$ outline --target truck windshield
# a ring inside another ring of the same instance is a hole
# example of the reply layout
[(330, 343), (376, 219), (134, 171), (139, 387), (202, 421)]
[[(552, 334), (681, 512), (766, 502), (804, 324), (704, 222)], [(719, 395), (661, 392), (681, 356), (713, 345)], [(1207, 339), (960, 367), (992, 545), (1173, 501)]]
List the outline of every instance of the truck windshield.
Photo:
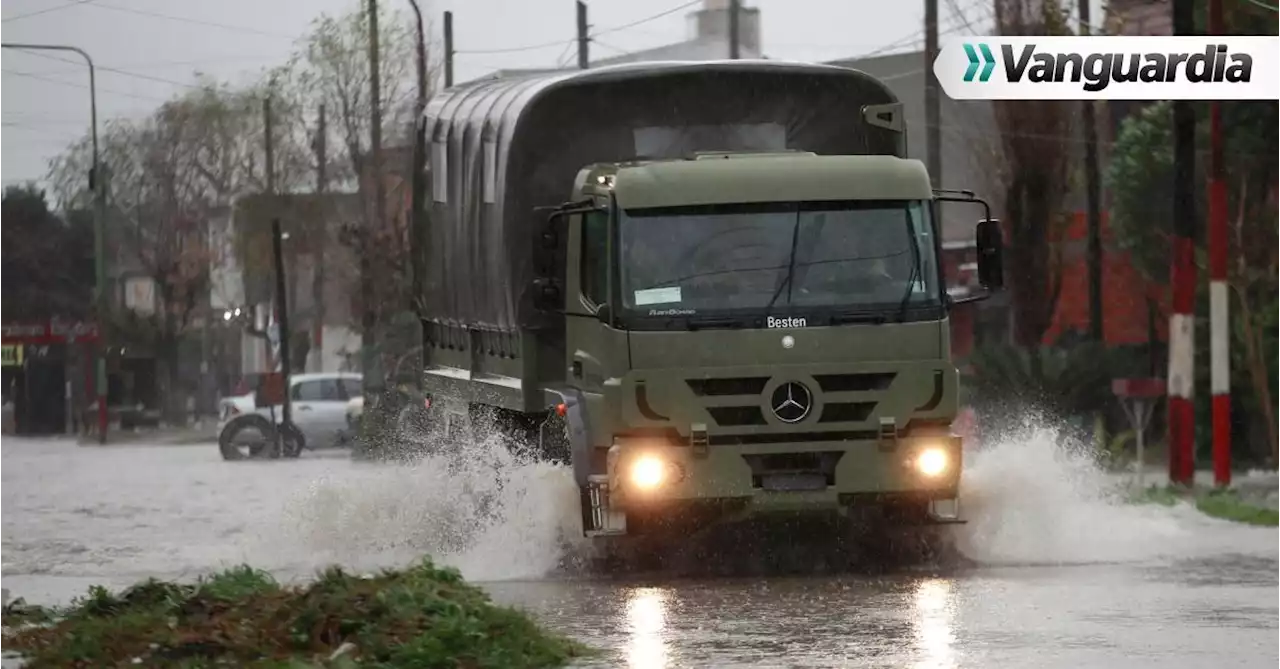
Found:
[(619, 231), (621, 300), (625, 309), (639, 316), (691, 315), (710, 312), (761, 313), (765, 311), (828, 311), (884, 313), (904, 312), (912, 306), (941, 305), (931, 216), (928, 201), (849, 201), (718, 205), (654, 209), (631, 209), (621, 213)]

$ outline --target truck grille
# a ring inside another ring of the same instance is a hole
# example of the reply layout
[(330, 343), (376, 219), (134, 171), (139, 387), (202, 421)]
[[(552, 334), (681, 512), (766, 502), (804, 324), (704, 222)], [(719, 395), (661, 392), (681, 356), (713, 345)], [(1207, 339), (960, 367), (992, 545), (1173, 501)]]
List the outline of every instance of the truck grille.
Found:
[(769, 381), (769, 377), (744, 377), (742, 378), (716, 378), (690, 379), (686, 382), (695, 395), (706, 396), (760, 395)]
[(767, 424), (766, 420), (761, 409), (755, 406), (735, 406), (731, 407), (708, 407), (708, 411), (717, 424), (723, 426), (758, 426)]
[(841, 374), (817, 375), (813, 377), (825, 393), (881, 391), (887, 390), (896, 376), (894, 372), (881, 373)]
[(823, 423), (838, 422), (861, 422), (867, 420), (876, 406), (877, 402), (834, 402), (823, 405), (819, 422)]
[[(695, 396), (709, 398), (742, 397), (744, 401), (741, 405), (709, 406), (705, 409), (718, 426), (725, 427), (744, 427), (769, 425), (761, 397), (771, 379), (762, 377), (738, 377), (686, 379), (687, 384)], [(888, 390), (896, 375), (892, 372), (876, 373), (822, 374), (813, 377), (822, 393), (875, 392)], [(827, 401), (818, 408), (817, 423), (857, 423), (867, 421), (877, 407), (877, 401)]]

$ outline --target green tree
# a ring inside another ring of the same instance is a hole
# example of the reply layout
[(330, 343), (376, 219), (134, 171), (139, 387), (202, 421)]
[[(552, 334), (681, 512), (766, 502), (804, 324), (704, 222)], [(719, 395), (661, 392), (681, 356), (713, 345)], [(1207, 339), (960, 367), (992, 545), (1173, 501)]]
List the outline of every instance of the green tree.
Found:
[(50, 210), (44, 191), (32, 185), (8, 186), (3, 195), (0, 251), (3, 276), (2, 318), (6, 321), (40, 321), (52, 318), (80, 319), (89, 318), (93, 283), (93, 244), (91, 222), (88, 212), (74, 210), (64, 219)]

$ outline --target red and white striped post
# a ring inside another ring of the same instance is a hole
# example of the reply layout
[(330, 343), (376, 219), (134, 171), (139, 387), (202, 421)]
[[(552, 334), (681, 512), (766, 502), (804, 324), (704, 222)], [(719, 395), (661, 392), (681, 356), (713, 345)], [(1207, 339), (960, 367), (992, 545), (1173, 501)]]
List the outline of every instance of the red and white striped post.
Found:
[[(1174, 207), (1172, 225), (1171, 253), (1172, 311), (1169, 330), (1168, 407), (1169, 474), (1170, 483), (1189, 485), (1194, 481), (1194, 347), (1195, 264), (1194, 257), (1197, 220), (1195, 189), (1195, 152), (1196, 118), (1192, 103), (1188, 101), (1174, 101), (1173, 106), (1174, 163)], [(1172, 14), (1174, 35), (1185, 36), (1195, 35), (1195, 0), (1173, 0)]]
[[(1208, 196), (1208, 230), (1210, 297), (1210, 351), (1212, 407), (1212, 445), (1214, 480), (1216, 486), (1228, 486), (1231, 480), (1230, 369), (1229, 295), (1227, 282), (1228, 252), (1228, 203), (1226, 181), (1224, 177), (1224, 152), (1222, 130), (1221, 103), (1214, 101), (1210, 107), (1210, 156)], [(1210, 0), (1208, 26), (1210, 35), (1223, 35), (1223, 10), (1221, 0)]]

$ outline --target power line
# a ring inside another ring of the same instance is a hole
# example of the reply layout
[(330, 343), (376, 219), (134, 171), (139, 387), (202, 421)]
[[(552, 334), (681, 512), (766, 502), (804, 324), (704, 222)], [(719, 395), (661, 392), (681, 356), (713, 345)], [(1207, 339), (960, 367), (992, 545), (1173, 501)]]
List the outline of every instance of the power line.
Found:
[(592, 43), (597, 44), (613, 51), (621, 55), (629, 55), (633, 52), (609, 44), (593, 37), (591, 40)]
[(576, 43), (576, 38), (557, 41), (506, 48), (490, 49), (462, 50), (455, 50), (455, 54), (492, 54), (511, 53), (536, 50), (569, 44)]
[(623, 30), (647, 23), (701, 3), (702, 0), (694, 0), (653, 15), (625, 24), (606, 29), (596, 32), (593, 36), (606, 34)]
[(1, 22), (9, 22), (29, 18), (86, 4), (94, 0), (75, 0), (64, 4), (33, 11), (2, 19)]
[(108, 10), (191, 24), (218, 28), (226, 30), (269, 37), (294, 40), (296, 36), (264, 31), (244, 26), (239, 26), (173, 15), (104, 3), (99, 0), (89, 5), (90, 6)]
[[(88, 85), (73, 82), (69, 82), (51, 78), (28, 72), (6, 69), (2, 69), (3, 72), (11, 75), (30, 78), (36, 80), (58, 85), (82, 89), (89, 89)], [(148, 96), (139, 95), (132, 93), (105, 88), (98, 86), (97, 91), (101, 93), (106, 93), (143, 100), (150, 102), (166, 102), (165, 99)]]
[[(576, 43), (576, 37), (568, 40), (559, 40), (513, 47), (490, 49), (456, 50), (456, 54), (492, 54), (511, 53), (529, 51), (564, 45), (566, 41), (570, 43)], [(695, 5), (700, 4), (702, 0), (694, 0), (684, 4), (644, 18), (625, 24), (605, 29), (592, 34), (591, 37), (620, 31), (649, 22)]]
[[(921, 28), (914, 32), (869, 52), (856, 56), (852, 60), (856, 60), (868, 58), (888, 52), (900, 46), (913, 45), (924, 37), (925, 30)], [(975, 0), (962, 8), (957, 8), (946, 23), (956, 24), (939, 33), (940, 36), (953, 33), (968, 26), (968, 22), (963, 19), (963, 13), (978, 4), (983, 0)]]
[[(196, 89), (201, 87), (194, 84), (132, 72), (108, 66), (99, 65), (96, 69), (104, 71), (145, 80)], [(75, 64), (77, 61), (50, 54), (23, 49), (15, 49), (30, 55), (51, 60)]]
[(1248, 3), (1269, 11), (1276, 12), (1280, 12), (1280, 6), (1270, 5), (1266, 4), (1260, 0), (1244, 0)]

